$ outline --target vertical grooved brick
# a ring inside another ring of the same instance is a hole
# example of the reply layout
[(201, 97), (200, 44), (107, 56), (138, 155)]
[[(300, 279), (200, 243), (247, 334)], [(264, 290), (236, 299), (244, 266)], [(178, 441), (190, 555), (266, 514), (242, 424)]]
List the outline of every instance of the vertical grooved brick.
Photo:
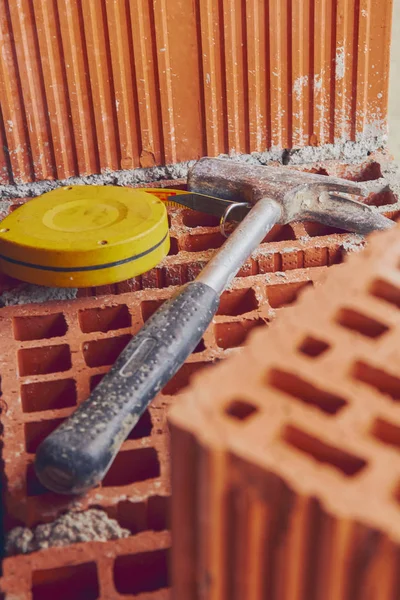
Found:
[(181, 19), (182, 1), (156, 0), (1, 0), (0, 7), (0, 97), (6, 142), (0, 153), (0, 179), (7, 183), (58, 178), (189, 161), (208, 154), (255, 152), (367, 140), (378, 145), (386, 137), (391, 26), (393, 0), (196, 0), (185, 5), (185, 19)]
[[(181, 470), (192, 473), (187, 481), (176, 474), (172, 481), (173, 597), (177, 599), (182, 588), (189, 600), (203, 593), (214, 600), (233, 598), (304, 600), (323, 598), (333, 600), (374, 598), (396, 600), (399, 592), (400, 506), (400, 445), (398, 439), (400, 428), (398, 363), (400, 331), (398, 292), (400, 288), (400, 225), (389, 231), (370, 235), (366, 251), (351, 255), (344, 266), (330, 270), (323, 284), (303, 292), (292, 309), (286, 311), (268, 328), (253, 333), (245, 349), (194, 381), (170, 411), (172, 462), (179, 460)], [(179, 533), (180, 521), (202, 523), (187, 549)], [(273, 306), (285, 301), (284, 287), (274, 294), (272, 285), (266, 291)], [(184, 581), (179, 568), (181, 557), (187, 550)], [(185, 440), (190, 440), (190, 454), (179, 453)], [(209, 557), (211, 564), (199, 562), (198, 554)]]

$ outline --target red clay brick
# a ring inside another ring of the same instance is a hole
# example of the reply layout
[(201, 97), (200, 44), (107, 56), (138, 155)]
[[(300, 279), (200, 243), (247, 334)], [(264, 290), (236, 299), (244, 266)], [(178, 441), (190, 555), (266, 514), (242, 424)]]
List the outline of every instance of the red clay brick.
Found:
[[(72, 500), (43, 490), (37, 483), (31, 467), (37, 431), (50, 431), (54, 423), (67, 417), (101, 379), (130, 338), (159, 305), (173, 293), (173, 288), (133, 292), (112, 297), (86, 298), (43, 305), (14, 306), (1, 309), (3, 358), (2, 383), (3, 396), (8, 408), (3, 416), (5, 473), (8, 481), (6, 497), (8, 519), (29, 526), (54, 518), (62, 510), (68, 507)], [(148, 408), (151, 421), (145, 436), (135, 439), (140, 429), (135, 429), (135, 436), (125, 442), (121, 454), (139, 452), (143, 448), (154, 448), (156, 453), (150, 461), (148, 481), (141, 476), (136, 482), (114, 482), (113, 489), (107, 484), (74, 501), (74, 506), (80, 510), (94, 504), (105, 506), (118, 503), (120, 496), (130, 492), (125, 486), (135, 483), (133, 493), (144, 497), (169, 494), (168, 461), (165, 457), (165, 425), (155, 433), (154, 420), (171, 400), (171, 394), (175, 394), (187, 384), (191, 372), (222, 357), (232, 349), (242, 345), (246, 336), (254, 327), (265, 324), (275, 318), (276, 308), (293, 301), (304, 285), (318, 279), (324, 269), (316, 268), (311, 270), (300, 269), (288, 272), (284, 277), (274, 274), (237, 278), (231, 288), (222, 295), (219, 313), (198, 347), (187, 363), (165, 389), (166, 396), (161, 396)], [(158, 455), (159, 468), (152, 464)], [(274, 301), (267, 302), (270, 293)]]
[[(82, 497), (65, 497), (48, 492), (37, 481), (33, 468), (34, 452), (42, 439), (84, 399), (107, 371), (122, 340), (136, 332), (153, 309), (171, 295), (175, 288), (147, 290), (100, 298), (81, 298), (73, 301), (1, 308), (2, 394), (5, 408), (2, 417), (4, 429), (4, 474), (7, 484), (4, 497), (6, 511), (5, 520), (7, 530), (16, 525), (32, 526), (52, 520), (67, 509), (83, 510), (92, 506), (100, 506), (132, 531), (131, 542), (134, 546), (138, 531), (168, 526), (167, 501), (170, 495), (168, 438), (164, 410), (188, 382), (194, 372), (222, 358), (244, 342), (245, 335), (232, 335), (229, 328), (237, 326), (247, 331), (274, 318), (276, 312), (267, 302), (268, 285), (298, 285), (311, 280), (317, 281), (324, 269), (290, 271), (285, 277), (274, 274), (238, 278), (222, 297), (221, 314), (217, 315), (196, 351), (152, 405), (124, 444), (115, 463), (102, 485)], [(70, 549), (58, 554), (60, 570), (69, 564)], [(18, 571), (19, 565), (25, 569), (23, 557), (12, 557), (6, 560)], [(62, 570), (55, 580), (62, 582), (64, 574)], [(138, 523), (142, 508), (147, 515)], [(47, 561), (43, 558), (43, 568), (47, 568)]]
[[(10, 579), (13, 584), (10, 600), (17, 591), (24, 600), (33, 584), (41, 595), (42, 586), (54, 576), (40, 572), (53, 568), (59, 591), (70, 572), (63, 569), (72, 565), (95, 564), (102, 598), (120, 597), (115, 590), (108, 596), (110, 574), (103, 576), (102, 560), (120, 555), (155, 552), (154, 563), (163, 572), (164, 556), (156, 553), (164, 548), (164, 530), (168, 528), (168, 505), (170, 497), (170, 467), (166, 410), (196, 371), (238, 351), (253, 328), (268, 323), (293, 303), (305, 284), (322, 280), (327, 272), (326, 267), (342, 261), (344, 253), (358, 240), (351, 234), (333, 233), (311, 225), (295, 223), (274, 232), (271, 240), (260, 246), (222, 297), (220, 310), (198, 347), (181, 370), (152, 404), (140, 423), (124, 444), (118, 457), (121, 468), (113, 471), (103, 485), (79, 498), (68, 498), (47, 492), (37, 483), (33, 470), (34, 451), (42, 436), (74, 410), (106, 373), (117, 351), (141, 326), (159, 304), (173, 293), (174, 287), (194, 278), (216, 250), (200, 240), (213, 240), (218, 232), (217, 224), (199, 213), (175, 209), (170, 211), (172, 237), (176, 240), (175, 251), (157, 268), (140, 278), (112, 286), (79, 291), (81, 298), (71, 301), (7, 307), (0, 310), (0, 354), (2, 361), (1, 377), (4, 435), (5, 522), (7, 530), (16, 525), (32, 526), (51, 521), (67, 509), (84, 510), (89, 507), (100, 507), (133, 533), (128, 539), (92, 545), (82, 544), (54, 551), (43, 551), (30, 556), (11, 557), (5, 560), (7, 591)], [(309, 332), (302, 353), (304, 360), (312, 361), (312, 354), (328, 355), (329, 351), (321, 352), (321, 346), (331, 343), (319, 331)], [(338, 400), (324, 400), (326, 409), (339, 416), (343, 411)], [(168, 591), (142, 591), (138, 598), (167, 598)], [(136, 566), (122, 559), (116, 568), (122, 575)], [(195, 235), (198, 252), (184, 250), (185, 243), (191, 245)], [(83, 566), (83, 579), (92, 577), (92, 566)], [(120, 594), (134, 594), (122, 585), (117, 588)], [(144, 558), (144, 573), (153, 559)], [(381, 435), (383, 425), (376, 425), (376, 437)], [(240, 403), (231, 410), (241, 413)], [(393, 206), (392, 217), (397, 218), (397, 209)], [(113, 567), (109, 566), (103, 572), (110, 573)]]
[[(169, 255), (154, 269), (137, 278), (109, 286), (80, 289), (78, 293), (79, 297), (116, 295), (142, 289), (163, 288), (175, 285), (180, 285), (194, 279), (202, 268), (224, 241), (219, 231), (218, 220), (214, 217), (193, 211), (178, 209), (171, 209), (170, 214), (172, 247)], [(315, 223), (295, 223), (288, 225), (275, 227), (252, 257), (239, 273), (240, 277), (272, 272), (319, 266), (329, 266), (342, 261), (342, 244), (349, 245), (355, 240), (353, 235)], [(373, 153), (363, 164), (350, 164), (331, 160), (312, 165), (299, 165), (293, 168), (322, 172), (328, 175), (340, 176), (359, 181), (373, 181), (382, 174), (383, 167), (390, 159), (385, 151)], [(399, 211), (398, 200), (393, 190), (389, 188), (377, 193), (372, 193), (366, 202), (386, 209), (385, 214), (397, 220)], [(184, 180), (173, 180), (140, 185), (136, 187), (166, 187), (180, 189), (186, 188)], [(0, 274), (0, 293), (18, 287), (17, 281)], [(25, 198), (17, 200), (7, 200), (9, 212), (30, 199)]]
[(128, 596), (140, 599), (168, 600), (170, 596), (168, 566), (170, 546), (170, 535), (167, 531), (153, 532), (147, 531), (130, 538), (105, 542), (89, 542), (71, 545), (67, 548), (53, 548), (49, 551), (41, 551), (29, 555), (6, 558), (3, 564), (2, 590), (7, 599), (16, 598), (20, 600), (40, 600), (55, 598), (62, 600), (111, 600)]
[(246, 599), (276, 598), (293, 599), (328, 598), (334, 600), (397, 600), (400, 595), (399, 560), (400, 552), (400, 380), (399, 376), (400, 304), (400, 224), (390, 232), (371, 235), (366, 251), (351, 256), (346, 264), (331, 270), (322, 285), (308, 291), (268, 329), (253, 333), (247, 347), (211, 371), (198, 376), (170, 412), (171, 431), (173, 567), (173, 598)]

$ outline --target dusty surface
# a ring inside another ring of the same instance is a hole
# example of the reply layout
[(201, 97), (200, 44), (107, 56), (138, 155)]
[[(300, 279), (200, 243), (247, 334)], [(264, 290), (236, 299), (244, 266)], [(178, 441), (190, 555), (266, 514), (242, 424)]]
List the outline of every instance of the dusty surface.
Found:
[(59, 300), (69, 300), (75, 298), (78, 290), (74, 288), (52, 288), (30, 284), (26, 284), (16, 290), (7, 290), (0, 295), (0, 308), (7, 306), (31, 303), (40, 303)]
[[(367, 147), (348, 143), (341, 147), (307, 148), (286, 153), (272, 151), (255, 155), (230, 156), (230, 159), (257, 165), (284, 164), (297, 170), (301, 169), (328, 174), (338, 177), (344, 177), (354, 181), (362, 181), (371, 195), (367, 202), (375, 204), (380, 212), (399, 211), (400, 204), (395, 200), (400, 197), (400, 180), (398, 167), (388, 157), (384, 152), (373, 153), (367, 156)], [(0, 286), (0, 307), (22, 304), (74, 299), (78, 295), (84, 295), (83, 290), (54, 288), (19, 283), (14, 280), (10, 290)], [(172, 240), (181, 237), (186, 240), (179, 250), (188, 251), (195, 250), (197, 259), (201, 258), (196, 244), (196, 249), (190, 240), (198, 239), (199, 228), (182, 224), (171, 229)], [(15, 199), (5, 199), (0, 204), (0, 215), (6, 216), (16, 203)], [(360, 242), (359, 236), (354, 236), (346, 242), (349, 246), (343, 249), (347, 252), (352, 250), (352, 245), (359, 246)], [(174, 258), (170, 256), (156, 268), (163, 270)], [(182, 175), (181, 169), (174, 172), (168, 171), (168, 176)], [(97, 294), (96, 289), (89, 291), (90, 295)], [(217, 227), (212, 235), (218, 237)], [(152, 278), (153, 269), (146, 277)], [(364, 161), (357, 160), (357, 156), (362, 156)], [(171, 279), (170, 286), (178, 283)], [(204, 223), (208, 222), (206, 215), (203, 219)], [(154, 287), (154, 283), (149, 283), (149, 287)], [(343, 161), (344, 153), (348, 159)], [(51, 182), (43, 182), (50, 185), (54, 184)], [(202, 224), (201, 219), (196, 225)], [(342, 160), (337, 160), (338, 155)]]
[(92, 509), (85, 512), (70, 512), (60, 516), (53, 523), (42, 524), (33, 529), (17, 527), (9, 532), (6, 542), (6, 555), (25, 554), (56, 546), (64, 546), (80, 542), (99, 541), (104, 541), (124, 538), (130, 535), (129, 530), (120, 527), (117, 521), (109, 518), (105, 512), (97, 509)]
[[(148, 183), (163, 180), (172, 180), (185, 178), (190, 167), (196, 161), (190, 161), (162, 167), (156, 167), (118, 171), (53, 181), (48, 180), (16, 185), (0, 185), (0, 199), (4, 199), (0, 206), (0, 217), (6, 207), (4, 200), (13, 198), (34, 197), (63, 186), (72, 185), (107, 185), (130, 186)], [(240, 154), (220, 155), (220, 157), (263, 165), (276, 161), (286, 165), (295, 165), (330, 160), (341, 160), (351, 163), (363, 162), (369, 154), (384, 146), (386, 141), (385, 136), (378, 135), (363, 139), (357, 142), (349, 142), (334, 144), (329, 144), (318, 147), (308, 146), (302, 149), (286, 150), (271, 150), (249, 154)]]
[(359, 252), (364, 249), (366, 245), (366, 241), (365, 237), (361, 236), (355, 236), (355, 239), (351, 241), (346, 242), (343, 242), (342, 246), (343, 254), (345, 255), (350, 254), (355, 252)]
[(11, 198), (32, 197), (37, 196), (62, 186), (73, 185), (110, 185), (129, 186), (148, 183), (165, 179), (178, 179), (186, 177), (188, 169), (194, 161), (190, 161), (163, 167), (155, 167), (116, 171), (79, 177), (73, 177), (62, 180), (46, 180), (16, 185), (6, 185), (0, 186), (0, 198), (4, 199)]

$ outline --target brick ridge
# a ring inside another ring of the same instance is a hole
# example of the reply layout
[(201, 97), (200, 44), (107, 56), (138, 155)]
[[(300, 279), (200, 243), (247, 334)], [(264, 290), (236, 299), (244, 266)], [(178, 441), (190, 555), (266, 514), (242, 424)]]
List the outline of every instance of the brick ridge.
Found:
[[(284, 278), (281, 272), (271, 272), (246, 276), (241, 278), (235, 278), (231, 283), (229, 289), (239, 289), (245, 287), (250, 287), (255, 284), (265, 282), (271, 284), (282, 284), (299, 279), (304, 280), (304, 276), (311, 272), (318, 275), (325, 271), (326, 267), (323, 266), (311, 268), (300, 268), (286, 271)], [(50, 314), (57, 312), (69, 311), (71, 306), (71, 300), (54, 300), (41, 304), (34, 303), (30, 304), (14, 305), (0, 308), (0, 322), (2, 327), (7, 319), (25, 315), (25, 314), (36, 315)], [(141, 299), (166, 299), (182, 286), (176, 285), (164, 288), (150, 288), (101, 297), (102, 306), (107, 307), (111, 307), (129, 303), (133, 307), (135, 302), (140, 302)], [(99, 303), (99, 298), (95, 296), (75, 298), (73, 303), (74, 311), (97, 307)], [(2, 335), (0, 343), (5, 340)], [(335, 268), (342, 265), (333, 265)]]
[[(19, 598), (30, 598), (30, 591), (32, 584), (32, 577), (35, 571), (49, 572), (53, 569), (75, 567), (82, 565), (92, 565), (96, 568), (101, 598), (124, 598), (116, 592), (112, 571), (115, 560), (121, 556), (131, 556), (150, 553), (154, 551), (169, 550), (171, 543), (171, 536), (169, 531), (159, 532), (146, 531), (129, 538), (106, 541), (94, 541), (72, 544), (67, 547), (53, 547), (35, 552), (28, 555), (21, 555), (9, 557), (3, 560), (3, 576), (0, 580), (1, 590), (7, 594), (6, 598), (12, 598), (17, 597), (17, 592)], [(160, 592), (155, 592), (155, 597), (163, 597)], [(134, 597), (141, 598), (141, 594)]]

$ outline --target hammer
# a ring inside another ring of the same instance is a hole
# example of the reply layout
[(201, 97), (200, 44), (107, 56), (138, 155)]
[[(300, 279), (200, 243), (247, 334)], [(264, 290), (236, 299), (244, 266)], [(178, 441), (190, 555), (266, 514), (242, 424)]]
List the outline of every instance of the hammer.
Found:
[(220, 295), (230, 283), (242, 265), (262, 241), (275, 224), (285, 224), (294, 220), (315, 220), (324, 224), (363, 234), (392, 227), (394, 223), (374, 209), (349, 197), (368, 195), (364, 185), (336, 178), (299, 172), (285, 168), (257, 166), (220, 159), (204, 158), (197, 162), (188, 174), (188, 189), (193, 192), (251, 205), (251, 209), (216, 254), (193, 282), (188, 283), (158, 309), (123, 351), (110, 371), (77, 410), (41, 443), (37, 451), (35, 462), (36, 473), (43, 485), (55, 492), (65, 494), (80, 494), (98, 484), (107, 472), (122, 444), (151, 401), (178, 370), (198, 344), (218, 309)]

